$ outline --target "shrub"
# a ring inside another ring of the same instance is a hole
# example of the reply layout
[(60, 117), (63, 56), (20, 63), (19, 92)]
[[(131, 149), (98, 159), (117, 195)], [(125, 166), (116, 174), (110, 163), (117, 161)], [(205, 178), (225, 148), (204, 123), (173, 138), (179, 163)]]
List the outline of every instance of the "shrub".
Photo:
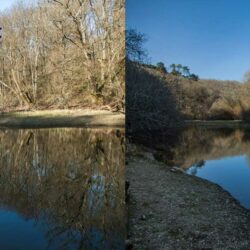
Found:
[(146, 68), (138, 64), (134, 63), (130, 61), (127, 61), (126, 68), (126, 126), (127, 132), (158, 130), (168, 127), (176, 126), (181, 120), (180, 115), (176, 108), (176, 104), (175, 99), (168, 87), (164, 82), (163, 78), (158, 75), (154, 75)]
[(242, 115), (242, 119), (247, 122), (250, 122), (250, 109), (248, 110), (243, 111)]

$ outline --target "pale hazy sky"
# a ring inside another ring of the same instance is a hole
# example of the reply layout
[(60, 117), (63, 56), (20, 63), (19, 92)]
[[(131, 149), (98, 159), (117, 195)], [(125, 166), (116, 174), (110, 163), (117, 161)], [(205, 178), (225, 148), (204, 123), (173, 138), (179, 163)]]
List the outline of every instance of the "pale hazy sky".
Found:
[(0, 0), (0, 10), (3, 10), (9, 7), (15, 2), (17, 1), (15, 0)]
[(0, 0), (0, 11), (2, 11), (6, 9), (7, 8), (11, 7), (11, 5), (12, 5), (16, 2), (23, 1), (21, 2), (28, 3), (34, 3), (38, 1), (36, 0)]

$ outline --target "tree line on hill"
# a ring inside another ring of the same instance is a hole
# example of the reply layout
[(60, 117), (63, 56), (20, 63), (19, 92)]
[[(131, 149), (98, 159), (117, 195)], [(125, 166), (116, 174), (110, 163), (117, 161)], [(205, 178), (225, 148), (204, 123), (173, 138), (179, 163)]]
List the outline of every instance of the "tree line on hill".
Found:
[(163, 62), (159, 62), (155, 64), (157, 65), (148, 64), (144, 64), (144, 66), (158, 70), (166, 74), (171, 74), (175, 76), (180, 76), (184, 78), (190, 79), (196, 81), (200, 80), (199, 79), (199, 76), (196, 74), (190, 72), (190, 68), (188, 66), (184, 66), (181, 64), (172, 64), (168, 67), (167, 68)]
[(177, 63), (179, 64), (174, 63), (168, 66), (167, 68), (163, 62), (159, 62), (155, 65), (148, 63), (144, 63), (148, 61), (148, 54), (145, 48), (144, 49), (144, 44), (147, 40), (145, 34), (139, 32), (134, 29), (129, 29), (127, 30), (126, 31), (126, 56), (129, 61), (133, 61), (150, 68), (156, 69), (166, 74), (170, 73), (171, 74), (177, 76), (181, 76), (192, 80), (197, 81), (199, 80), (199, 76), (195, 74), (190, 72), (190, 68), (187, 66), (182, 66), (184, 65)]
[(119, 110), (124, 110), (125, 89), (124, 84), (124, 70), (125, 60), (124, 51), (125, 47), (124, 40), (124, 0), (89, 1), (49, 0), (44, 0), (32, 5), (21, 3), (16, 4), (10, 9), (0, 13), (0, 23), (3, 28), (3, 35), (0, 53), (0, 109), (35, 108), (47, 108), (86, 107), (105, 106)]
[(133, 131), (146, 129), (149, 130), (158, 130), (167, 127), (180, 127), (185, 119), (214, 120), (243, 120), (250, 121), (250, 74), (245, 74), (245, 84), (235, 81), (225, 81), (200, 79), (197, 75), (190, 73), (189, 67), (178, 64), (173, 64), (169, 67), (165, 67), (164, 63), (160, 62), (155, 65), (147, 63), (147, 54), (144, 45), (146, 39), (145, 35), (140, 33), (135, 30), (126, 30), (126, 60), (127, 64), (126, 71), (126, 90), (127, 129)]

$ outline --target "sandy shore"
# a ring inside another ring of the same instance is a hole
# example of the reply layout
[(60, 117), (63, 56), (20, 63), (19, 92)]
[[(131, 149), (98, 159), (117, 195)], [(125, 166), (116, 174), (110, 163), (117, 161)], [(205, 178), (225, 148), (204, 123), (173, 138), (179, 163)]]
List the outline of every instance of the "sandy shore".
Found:
[(44, 127), (42, 128), (49, 127), (124, 127), (125, 121), (125, 115), (120, 113), (114, 113), (109, 111), (101, 110), (52, 110), (34, 111), (14, 112), (4, 113), (0, 114), (0, 127)]
[(128, 158), (127, 173), (126, 177), (130, 184), (129, 190), (128, 209), (128, 241), (133, 245), (133, 249), (152, 249), (156, 250), (173, 249), (250, 249), (250, 211), (242, 207), (241, 205), (219, 186), (194, 176), (190, 176), (180, 171), (176, 171), (153, 159), (152, 155), (147, 152), (147, 157), (139, 156), (132, 156)]

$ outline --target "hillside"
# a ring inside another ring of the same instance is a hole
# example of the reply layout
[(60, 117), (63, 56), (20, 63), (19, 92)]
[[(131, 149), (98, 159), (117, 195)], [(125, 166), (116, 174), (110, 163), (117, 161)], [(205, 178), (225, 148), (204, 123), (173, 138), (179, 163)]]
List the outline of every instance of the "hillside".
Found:
[(170, 91), (175, 100), (177, 107), (177, 109), (181, 114), (184, 119), (195, 119), (208, 120), (212, 119), (223, 120), (228, 120), (249, 119), (250, 101), (249, 95), (250, 91), (250, 84), (248, 83), (243, 84), (236, 81), (223, 81), (208, 79), (201, 79), (197, 81), (180, 76), (175, 76), (171, 74), (164, 73), (146, 66), (142, 67), (149, 73), (160, 79)]

